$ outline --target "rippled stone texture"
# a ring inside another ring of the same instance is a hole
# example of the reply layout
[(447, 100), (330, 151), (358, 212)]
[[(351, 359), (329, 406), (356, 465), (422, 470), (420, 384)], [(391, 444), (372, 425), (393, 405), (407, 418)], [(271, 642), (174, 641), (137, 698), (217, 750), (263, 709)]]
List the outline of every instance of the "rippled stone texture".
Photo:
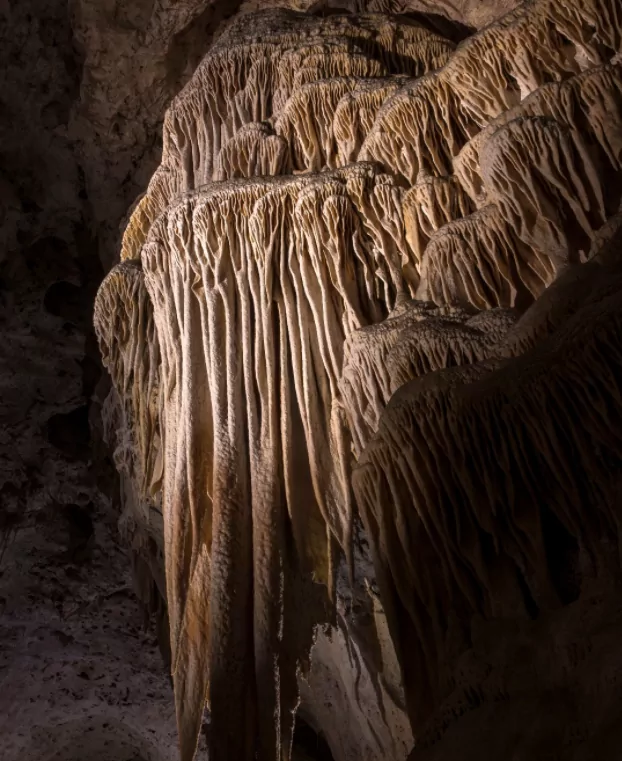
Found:
[[(615, 0), (567, 3), (532, 0), (455, 46), (423, 22), (377, 14), (311, 16), (276, 9), (237, 17), (213, 47), (165, 114), (163, 159), (125, 229), (121, 264), (105, 279), (97, 298), (94, 321), (117, 394), (110, 404), (122, 417), (129, 444), (118, 460), (133, 485), (137, 525), (149, 534), (142, 505), (161, 501), (173, 672), (183, 761), (194, 757), (205, 702), (210, 710), (209, 748), (211, 761), (289, 758), (301, 678), (331, 652), (321, 641), (312, 651), (315, 627), (334, 622), (344, 604), (342, 556), (356, 586), (361, 518), (374, 561), (366, 582), (378, 586), (388, 630), (373, 620), (365, 670), (378, 678), (363, 714), (376, 701), (382, 736), (400, 735), (401, 748), (389, 750), (382, 740), (366, 756), (405, 755), (411, 742), (430, 743), (462, 703), (442, 708), (451, 694), (481, 689), (456, 676), (472, 616), (513, 618), (571, 600), (548, 576), (545, 531), (513, 491), (520, 488), (536, 506), (539, 467), (549, 483), (567, 477), (546, 508), (589, 556), (591, 546), (579, 531), (582, 482), (571, 479), (573, 454), (581, 473), (592, 473), (594, 455), (579, 443), (585, 434), (604, 455), (594, 483), (605, 482), (617, 440), (589, 404), (602, 411), (618, 401), (614, 384), (603, 374), (568, 398), (583, 427), (529, 428), (530, 414), (539, 426), (571, 371), (554, 352), (569, 353), (577, 376), (615, 362), (616, 300), (586, 301), (556, 329), (538, 331), (539, 346), (515, 358), (510, 348), (523, 323), (569, 267), (586, 267), (586, 284), (598, 265), (617, 273), (616, 263), (594, 264), (604, 239), (601, 230), (617, 212), (621, 196), (619, 8)], [(341, 622), (332, 642), (363, 643), (362, 632)], [(615, 517), (598, 525), (615, 532)], [(587, 346), (594, 330), (604, 343)], [(362, 607), (375, 608), (371, 592)]]

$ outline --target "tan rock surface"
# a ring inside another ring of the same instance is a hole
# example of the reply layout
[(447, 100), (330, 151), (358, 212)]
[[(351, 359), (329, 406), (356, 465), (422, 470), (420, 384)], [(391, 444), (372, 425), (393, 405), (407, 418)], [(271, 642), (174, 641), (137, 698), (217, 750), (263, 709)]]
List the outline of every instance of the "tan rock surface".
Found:
[[(333, 677), (335, 698), (354, 723), (383, 714), (386, 696), (362, 633), (344, 622), (318, 638), (309, 656), (313, 627), (331, 622), (330, 605), (338, 612), (344, 587), (333, 592), (340, 553), (357, 576), (353, 541), (357, 519), (350, 486), (352, 469), (360, 514), (372, 545), (375, 571), (392, 641), (386, 664), (400, 665), (408, 718), (418, 746), (430, 742), (478, 684), (455, 685), (469, 615), (521, 617), (524, 590), (499, 547), (522, 569), (530, 558), (544, 605), (552, 605), (555, 590), (546, 582), (544, 536), (536, 521), (533, 535), (513, 512), (495, 529), (496, 501), (488, 511), (478, 503), (491, 482), (485, 470), (493, 444), (476, 443), (482, 465), (466, 445), (450, 460), (455, 394), (471, 427), (469, 388), (478, 399), (478, 379), (513, 378), (502, 357), (527, 338), (512, 324), (565, 269), (594, 255), (601, 229), (617, 209), (622, 178), (616, 149), (618, 120), (603, 116), (618, 99), (619, 78), (611, 61), (621, 45), (617, 6), (612, 0), (561, 5), (549, 0), (528, 1), (456, 46), (417, 21), (376, 14), (305, 14), (275, 9), (240, 15), (226, 29), (165, 115), (163, 161), (125, 231), (123, 261), (140, 261), (156, 327), (141, 353), (157, 344), (162, 361), (157, 425), (162, 434), (164, 546), (174, 679), (183, 761), (193, 756), (205, 699), (211, 713), (209, 748), (212, 759), (290, 756), (300, 673), (303, 703), (340, 757), (402, 755), (410, 741), (400, 696), (392, 693), (392, 716), (371, 746), (348, 737), (318, 708), (317, 697)], [(115, 270), (100, 290), (97, 323), (113, 378), (128, 375), (114, 321), (130, 294), (120, 283), (127, 262)], [(373, 690), (361, 703), (352, 700), (350, 680), (362, 665)], [(523, 445), (518, 441), (499, 450), (497, 468), (509, 477)], [(144, 394), (134, 373), (133, 388), (114, 383), (123, 405)], [(309, 580), (307, 610), (290, 629), (290, 615)], [(518, 385), (530, 366), (529, 354), (515, 359)], [(512, 499), (514, 487), (510, 478), (494, 499)], [(130, 412), (140, 442), (146, 417)], [(459, 475), (455, 503), (441, 497)], [(409, 413), (409, 388), (425, 400)], [(343, 672), (337, 665), (345, 646), (352, 662)], [(491, 547), (479, 546), (478, 531), (491, 533)], [(487, 604), (480, 589), (498, 582)], [(527, 418), (516, 395), (516, 420)], [(428, 579), (430, 563), (439, 567), (438, 579)], [(554, 351), (540, 335), (543, 357)]]

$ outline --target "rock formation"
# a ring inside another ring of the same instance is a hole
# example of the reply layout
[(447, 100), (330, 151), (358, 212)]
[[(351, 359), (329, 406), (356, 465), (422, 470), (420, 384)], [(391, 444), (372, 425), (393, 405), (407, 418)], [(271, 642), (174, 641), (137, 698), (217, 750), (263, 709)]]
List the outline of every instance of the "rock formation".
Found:
[[(94, 295), (110, 263), (117, 255), (119, 222), (138, 192), (144, 188), (159, 159), (158, 135), (164, 110), (208, 48), (223, 8), (210, 21), (203, 12), (210, 2), (138, 4), (149, 16), (151, 35), (141, 39), (139, 13), (131, 30), (125, 8), (113, 15), (110, 4), (94, 1), (27, 0), (0, 3), (0, 502), (0, 729), (3, 761), (73, 761), (84, 758), (100, 761), (173, 761), (179, 756), (171, 684), (159, 651), (155, 618), (162, 618), (153, 578), (140, 571), (148, 555), (145, 542), (132, 551), (133, 531), (129, 509), (122, 516), (116, 472), (102, 439), (101, 404), (111, 385), (102, 367), (92, 323)], [(133, 564), (142, 598), (153, 602), (153, 623), (145, 623), (147, 606), (136, 598), (132, 582)]]
[[(216, 42), (165, 115), (162, 161), (127, 225), (119, 264), (103, 282), (95, 306), (96, 331), (115, 389), (108, 408), (124, 438), (116, 460), (128, 479), (136, 531), (164, 553), (172, 664), (182, 761), (193, 759), (205, 702), (211, 715), (208, 745), (211, 760), (290, 758), (296, 709), (313, 706), (313, 662), (330, 672), (330, 647), (341, 640), (353, 658), (374, 648), (339, 612), (362, 578), (380, 590), (363, 596), (379, 656), (366, 666), (381, 731), (397, 745), (365, 750), (368, 758), (406, 757), (413, 733), (417, 759), (473, 701), (494, 701), (514, 690), (491, 655), (491, 686), (463, 675), (474, 638), (470, 622), (518, 621), (571, 603), (610, 567), (598, 552), (604, 541), (616, 546), (618, 272), (615, 221), (622, 193), (621, 13), (617, 0), (529, 0), (456, 46), (423, 22), (375, 13), (313, 15), (275, 9), (239, 16)], [(567, 541), (563, 580), (551, 568), (551, 531)], [(362, 560), (360, 538), (370, 541), (374, 570)], [(148, 518), (151, 504), (162, 505), (162, 530)]]

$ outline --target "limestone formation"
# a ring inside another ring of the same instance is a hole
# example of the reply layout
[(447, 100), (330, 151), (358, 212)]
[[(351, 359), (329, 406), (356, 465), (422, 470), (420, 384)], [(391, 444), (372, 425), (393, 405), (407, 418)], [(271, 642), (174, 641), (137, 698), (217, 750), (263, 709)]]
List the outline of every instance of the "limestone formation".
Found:
[(138, 455), (135, 463), (124, 463), (130, 470), (129, 476), (140, 486), (142, 499), (161, 491), (162, 454), (159, 443), (159, 370), (160, 364), (159, 345), (156, 337), (152, 305), (145, 288), (140, 264), (127, 262), (114, 269), (105, 280), (98, 293), (94, 317), (104, 364), (110, 371), (116, 391), (127, 406), (123, 411), (127, 426), (126, 456)]
[(445, 176), (429, 176), (411, 187), (403, 196), (403, 212), (405, 232), (408, 243), (414, 255), (414, 259), (418, 267), (421, 267), (424, 251), (433, 234), (450, 222), (467, 216), (474, 210), (471, 201), (455, 175)]
[[(403, 684), (373, 687), (374, 700), (395, 712), (377, 738), (409, 723), (417, 743), (443, 723), (435, 714), (456, 685), (456, 657), (469, 645), (466, 619), (523, 616), (526, 585), (543, 610), (566, 600), (550, 576), (536, 506), (543, 477), (549, 509), (594, 561), (595, 543), (617, 526), (606, 487), (619, 434), (607, 428), (605, 412), (619, 402), (613, 375), (617, 354), (619, 264), (597, 262), (622, 196), (619, 53), (621, 22), (618, 0), (529, 0), (457, 46), (419, 22), (378, 13), (314, 15), (273, 10), (237, 17), (209, 52), (165, 116), (162, 162), (127, 225), (119, 264), (103, 283), (94, 313), (103, 356), (112, 377), (128, 436), (126, 467), (142, 500), (161, 500), (172, 662), (182, 761), (192, 761), (206, 702), (211, 716), (208, 743), (211, 761), (289, 759), (299, 698), (298, 682), (342, 640), (357, 648), (357, 630), (340, 624), (332, 639), (310, 651), (316, 627), (332, 622), (344, 589), (335, 580), (344, 567), (357, 579), (355, 540), (360, 518), (371, 543), (380, 596), (391, 638), (382, 667), (393, 662)], [(568, 425), (564, 404), (583, 422), (580, 430)], [(591, 283), (584, 298), (571, 290), (575, 282)], [(577, 308), (556, 309), (571, 291)], [(403, 758), (409, 734), (391, 748)], [(584, 521), (583, 498), (595, 515)], [(595, 473), (587, 487), (579, 473)], [(390, 750), (378, 742), (375, 758)]]
[(214, 181), (223, 181), (228, 179), (249, 178), (257, 176), (287, 174), (291, 172), (290, 150), (287, 141), (281, 136), (276, 134), (267, 123), (250, 123), (245, 126), (223, 146), (219, 154), (214, 172)]
[(451, 222), (435, 232), (425, 250), (421, 266), (421, 284), (417, 295), (437, 302), (454, 304), (467, 308), (486, 309), (500, 306), (525, 308), (555, 277), (552, 257), (538, 252), (522, 242), (496, 205), (491, 204), (466, 217)]
[(433, 303), (413, 301), (399, 306), (382, 322), (358, 330), (349, 337), (345, 345), (345, 356), (340, 384), (353, 443), (353, 452), (358, 459), (377, 427), (380, 416), (393, 393), (408, 381), (443, 368), (482, 361), (493, 351), (515, 319), (511, 310), (489, 310), (473, 316), (456, 307), (435, 307)]
[[(392, 611), (394, 636), (406, 683), (414, 686), (408, 705), (415, 733), (430, 721), (430, 708), (455, 687), (451, 659), (456, 656), (456, 643), (447, 641), (450, 612), (466, 609), (487, 619), (526, 616), (526, 605), (533, 604), (545, 612), (567, 601), (572, 592), (551, 575), (545, 539), (544, 505), (586, 552), (584, 575), (602, 573), (604, 560), (593, 544), (619, 532), (615, 506), (618, 428), (611, 415), (619, 409), (615, 367), (620, 310), (620, 262), (617, 250), (614, 263), (587, 265), (559, 283), (551, 306), (568, 297), (575, 299), (574, 307), (565, 302), (565, 320), (547, 318), (547, 309), (534, 311), (541, 340), (512, 360), (478, 365), (468, 371), (450, 370), (405, 385), (392, 399), (372, 442), (358, 463), (354, 483), (376, 553), (377, 566), (387, 606)], [(578, 432), (564, 406), (570, 405), (583, 424)], [(582, 278), (584, 289), (577, 303), (577, 278)], [(403, 551), (395, 551), (397, 527)], [(440, 572), (431, 576), (427, 569), (433, 565)], [(591, 379), (583, 386), (580, 377)], [(537, 450), (537, 463), (530, 455)]]

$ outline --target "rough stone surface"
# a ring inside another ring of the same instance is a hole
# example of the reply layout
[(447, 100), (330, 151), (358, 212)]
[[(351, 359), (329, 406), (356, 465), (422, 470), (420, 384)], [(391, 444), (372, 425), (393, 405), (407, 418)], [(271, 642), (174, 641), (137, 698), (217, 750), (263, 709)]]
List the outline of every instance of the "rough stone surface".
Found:
[(161, 150), (161, 124), (165, 108), (191, 74), (210, 44), (214, 34), (239, 5), (238, 0), (191, 0), (155, 2), (148, 0), (132, 3), (78, 0), (70, 5), (73, 42), (81, 57), (79, 96), (72, 109), (68, 132), (84, 172), (85, 187), (99, 236), (99, 253), (107, 268), (118, 255), (119, 224), (136, 198), (144, 189), (158, 161)]
[(352, 12), (378, 12), (398, 14), (417, 13), (443, 17), (474, 28), (481, 28), (519, 5), (519, 0), (351, 0), (289, 0), (285, 2), (277, 0), (244, 0), (240, 10), (247, 11), (263, 10), (268, 7), (288, 7), (294, 10), (321, 13), (342, 10), (348, 10)]

